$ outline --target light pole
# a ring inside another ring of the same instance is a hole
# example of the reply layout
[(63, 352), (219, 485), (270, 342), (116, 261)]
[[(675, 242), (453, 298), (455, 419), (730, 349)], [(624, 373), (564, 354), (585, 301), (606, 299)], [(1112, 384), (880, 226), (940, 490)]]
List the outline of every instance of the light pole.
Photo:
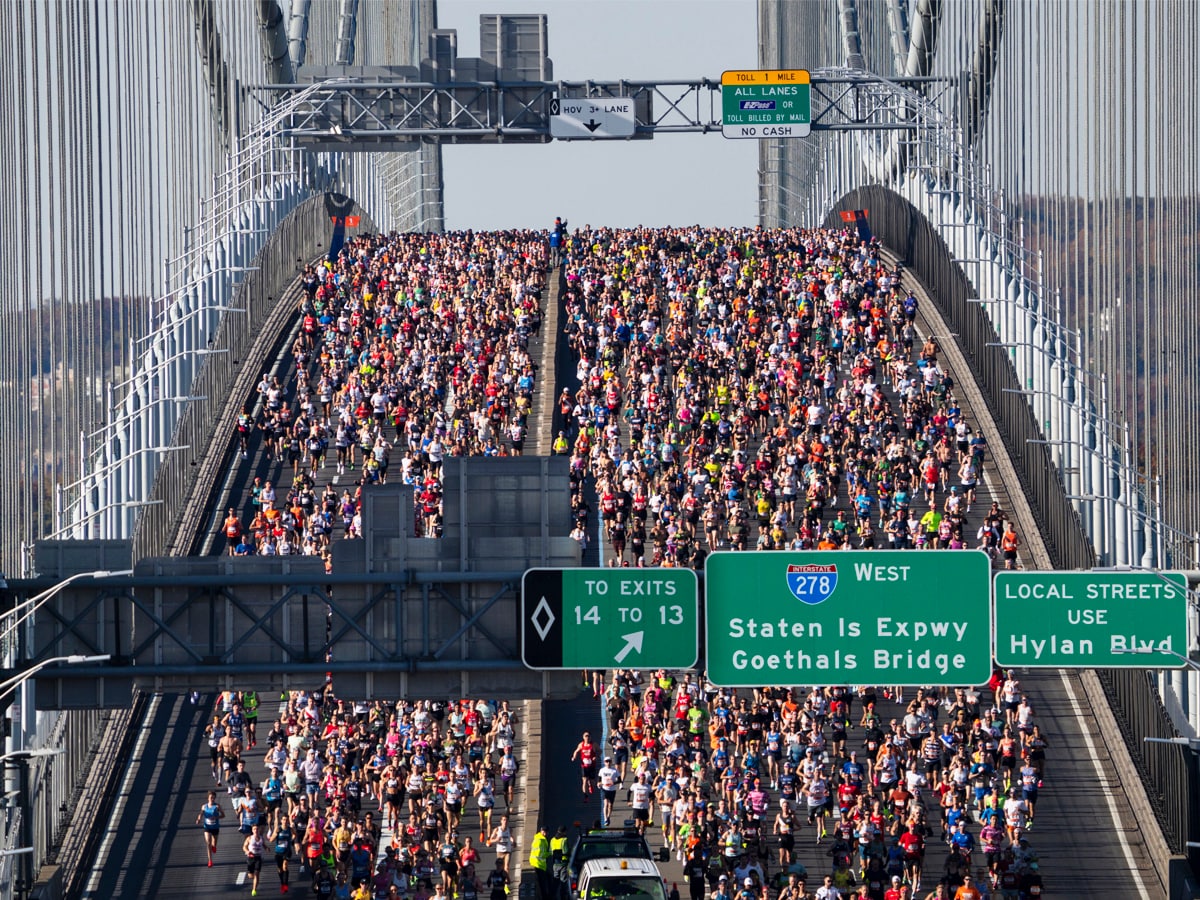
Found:
[[(35, 614), (40, 607), (65, 588), (81, 580), (102, 578), (133, 574), (132, 569), (114, 571), (100, 570), (76, 573), (65, 578), (43, 591), (18, 603), (0, 614), (0, 667), (16, 674), (0, 685), (0, 701), (18, 689), (29, 675), (55, 662), (77, 664), (84, 658), (75, 656), (59, 657), (41, 661), (35, 668), (18, 671), (22, 655), (21, 626)], [(20, 704), (21, 722), (15, 722), (6, 743), (8, 750), (23, 750), (26, 728), (30, 721), (27, 698), (22, 695)], [(0, 716), (6, 715), (6, 702), (0, 702)]]
[[(107, 662), (111, 659), (111, 654), (89, 655), (74, 654), (44, 659), (0, 683), (0, 702), (12, 693), (26, 681), (38, 672), (49, 666), (60, 663), (70, 665)], [(29, 751), (16, 750), (11, 753), (20, 753)]]
[(6, 753), (0, 756), (0, 763), (11, 760), (22, 761), (26, 761), (30, 759), (57, 756), (65, 753), (65, 748), (61, 747), (54, 747), (52, 748), (42, 748), (31, 750), (23, 750)]
[(128, 575), (134, 574), (132, 569), (124, 570), (95, 570), (71, 575), (42, 592), (17, 604), (10, 610), (6, 610), (0, 617), (0, 621), (23, 612), (20, 618), (10, 624), (0, 625), (4, 629), (0, 634), (1, 645), (17, 628), (31, 616), (46, 602), (62, 590), (76, 582), (85, 579), (94, 579)]
[(1131, 647), (1120, 649), (1113, 649), (1112, 653), (1135, 655), (1150, 655), (1163, 654), (1174, 657), (1194, 671), (1200, 672), (1200, 663), (1192, 659), (1186, 654), (1171, 649), (1144, 647)]
[[(1127, 648), (1113, 652), (1135, 655), (1147, 655), (1164, 654), (1175, 658), (1193, 672), (1200, 673), (1200, 663), (1192, 659), (1188, 655), (1171, 649), (1161, 648)], [(1185, 692), (1185, 677), (1179, 670), (1175, 670), (1170, 685), (1182, 717), (1191, 721), (1187, 722), (1194, 732), (1195, 726), (1193, 716), (1196, 714), (1183, 708), (1189, 696)], [(1146, 743), (1182, 744), (1200, 752), (1200, 740), (1185, 737), (1177, 738), (1158, 738), (1144, 737)], [(1160, 695), (1165, 699), (1169, 694), (1166, 689), (1168, 682), (1164, 673), (1159, 682)], [(1168, 717), (1175, 718), (1168, 709)], [(1194, 685), (1196, 676), (1192, 676), (1192, 684)]]
[[(22, 848), (29, 848), (28, 852), (22, 852), (20, 866), (22, 875), (18, 889), (23, 897), (28, 895), (33, 883), (34, 866), (40, 862), (38, 847), (34, 837), (32, 788), (28, 764), (31, 759), (56, 756), (64, 752), (64, 748), (43, 748), (27, 750), (17, 747), (0, 756), (0, 762), (5, 763), (10, 761), (18, 763), (18, 777), (17, 792), (20, 815), (20, 844)], [(2, 701), (42, 669), (58, 663), (69, 665), (109, 661), (109, 654), (88, 656), (75, 654), (44, 659), (0, 683), (0, 709), (4, 705)], [(65, 581), (50, 590), (59, 589), (66, 585)], [(24, 731), (19, 739), (24, 740)]]
[[(1195, 756), (1200, 753), (1200, 739), (1184, 737), (1161, 738), (1148, 736), (1143, 736), (1143, 742), (1150, 744), (1165, 744), (1185, 747), (1192, 752), (1193, 762), (1197, 761)], [(1129, 648), (1115, 652), (1139, 655), (1148, 655), (1154, 653), (1164, 653), (1176, 658), (1192, 671), (1200, 673), (1200, 662), (1195, 661), (1185, 654), (1171, 650), (1157, 650), (1138, 648)], [(1190, 849), (1200, 849), (1200, 842), (1192, 841), (1185, 841), (1185, 846)]]
[[(22, 874), (14, 886), (22, 897), (27, 897), (33, 885), (34, 860), (38, 859), (37, 848), (34, 843), (32, 821), (33, 816), (31, 788), (28, 762), (33, 758), (55, 756), (65, 753), (65, 748), (45, 748), (37, 750), (12, 752), (0, 756), (0, 763), (17, 765), (18, 770), (16, 795), (19, 818), (19, 838), (20, 846), (11, 850), (6, 855), (22, 856), (15, 866)], [(7, 772), (4, 778), (7, 784)]]

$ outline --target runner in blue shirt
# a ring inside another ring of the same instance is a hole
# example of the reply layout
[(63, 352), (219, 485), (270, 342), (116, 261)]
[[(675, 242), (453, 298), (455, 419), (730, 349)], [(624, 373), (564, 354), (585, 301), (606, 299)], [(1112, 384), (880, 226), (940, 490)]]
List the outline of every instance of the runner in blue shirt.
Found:
[(220, 828), (220, 822), (224, 815), (223, 809), (217, 802), (215, 791), (209, 791), (206, 803), (202, 805), (196, 820), (197, 825), (203, 825), (208, 867), (212, 867), (214, 857), (217, 847)]

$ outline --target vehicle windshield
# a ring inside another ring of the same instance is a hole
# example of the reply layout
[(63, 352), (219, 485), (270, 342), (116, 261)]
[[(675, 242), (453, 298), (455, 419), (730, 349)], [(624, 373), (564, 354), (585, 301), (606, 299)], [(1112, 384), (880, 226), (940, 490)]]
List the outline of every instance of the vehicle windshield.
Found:
[(576, 852), (574, 861), (577, 866), (582, 866), (583, 863), (593, 859), (611, 858), (615, 857), (648, 859), (652, 858), (647, 844), (640, 840), (620, 841), (590, 841), (585, 838), (579, 845)]
[(663, 882), (659, 878), (648, 876), (623, 876), (619, 877), (596, 879), (590, 883), (586, 900), (666, 900)]

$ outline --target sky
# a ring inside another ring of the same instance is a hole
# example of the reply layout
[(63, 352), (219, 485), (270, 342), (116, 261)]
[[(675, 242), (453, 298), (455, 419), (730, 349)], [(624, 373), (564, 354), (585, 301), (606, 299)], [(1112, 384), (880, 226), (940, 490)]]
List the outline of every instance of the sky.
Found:
[[(465, 146), (443, 145), (447, 228), (547, 227), (558, 214), (572, 225), (756, 225), (758, 141), (725, 139), (719, 134), (666, 134), (638, 141), (553, 141), (547, 144)], [(757, 5), (753, 0), (452, 0), (438, 0), (438, 27), (457, 29), (459, 56), (478, 57), (480, 14), (548, 14), (548, 49), (555, 80), (718, 79), (724, 69), (756, 69)]]

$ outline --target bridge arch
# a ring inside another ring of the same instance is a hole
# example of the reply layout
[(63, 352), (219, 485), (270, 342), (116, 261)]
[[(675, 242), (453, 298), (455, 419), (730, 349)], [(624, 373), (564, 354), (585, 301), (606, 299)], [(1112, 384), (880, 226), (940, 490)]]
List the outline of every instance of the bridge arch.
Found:
[(896, 262), (915, 275), (951, 331), (1000, 430), (1056, 567), (1065, 569), (1090, 568), (1096, 563), (1093, 547), (1059, 477), (1033, 410), (1019, 391), (1022, 386), (1011, 360), (999, 344), (1001, 340), (981, 304), (968, 302), (979, 295), (935, 225), (902, 195), (882, 185), (868, 185), (851, 190), (840, 198), (824, 220), (825, 228), (843, 227), (840, 212), (866, 208), (872, 233), (895, 256)]

